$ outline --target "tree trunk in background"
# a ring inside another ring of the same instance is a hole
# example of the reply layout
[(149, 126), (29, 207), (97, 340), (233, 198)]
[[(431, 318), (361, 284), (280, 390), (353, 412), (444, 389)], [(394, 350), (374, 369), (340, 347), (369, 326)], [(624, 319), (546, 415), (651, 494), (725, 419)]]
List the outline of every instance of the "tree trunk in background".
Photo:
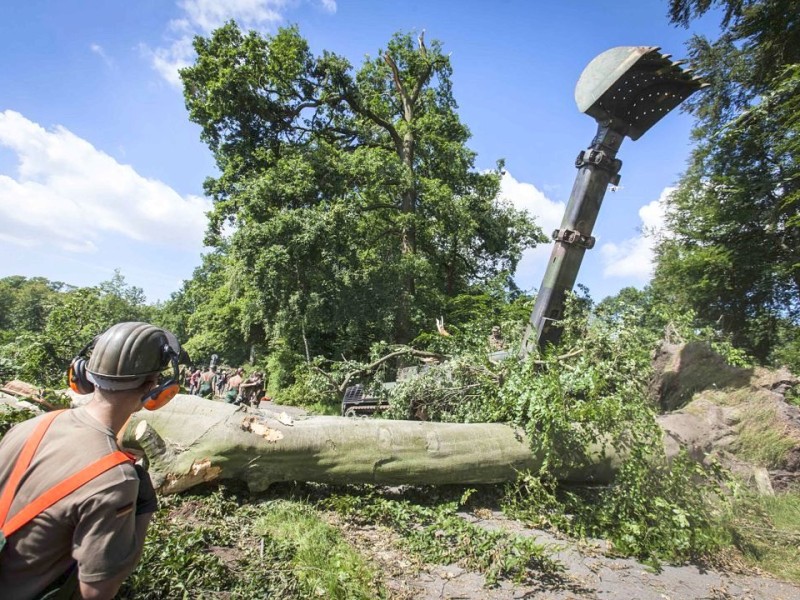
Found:
[[(520, 471), (537, 469), (542, 461), (531, 453), (529, 439), (521, 432), (503, 424), (457, 424), (318, 416), (292, 418), (287, 415), (251, 410), (180, 394), (170, 404), (156, 412), (141, 411), (134, 416), (126, 432), (126, 445), (138, 444), (147, 452), (154, 484), (162, 494), (177, 493), (204, 482), (231, 479), (245, 482), (252, 491), (262, 491), (273, 483), (292, 480), (339, 484), (464, 484), (495, 483), (514, 480)], [(613, 457), (607, 456), (592, 467), (591, 471), (563, 473), (564, 480), (604, 482), (610, 479), (616, 468)]]

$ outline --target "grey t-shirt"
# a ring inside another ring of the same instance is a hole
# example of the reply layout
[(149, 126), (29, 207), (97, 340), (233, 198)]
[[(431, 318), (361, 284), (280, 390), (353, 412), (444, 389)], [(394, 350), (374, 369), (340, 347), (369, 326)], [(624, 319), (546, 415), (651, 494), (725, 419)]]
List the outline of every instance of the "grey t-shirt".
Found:
[[(104, 581), (131, 567), (136, 558), (135, 509), (139, 480), (131, 463), (124, 463), (107, 471), (55, 504), (10, 536), (0, 555), (0, 595), (5, 600), (25, 600), (35, 597), (77, 561), (80, 580), (86, 582)], [(43, 438), (27, 472), (21, 482), (9, 512), (8, 519), (46, 490), (100, 458), (118, 449), (113, 431), (100, 423), (82, 407), (58, 415)], [(37, 417), (13, 427), (0, 442), (0, 491), (4, 487), (19, 454), (41, 417)]]

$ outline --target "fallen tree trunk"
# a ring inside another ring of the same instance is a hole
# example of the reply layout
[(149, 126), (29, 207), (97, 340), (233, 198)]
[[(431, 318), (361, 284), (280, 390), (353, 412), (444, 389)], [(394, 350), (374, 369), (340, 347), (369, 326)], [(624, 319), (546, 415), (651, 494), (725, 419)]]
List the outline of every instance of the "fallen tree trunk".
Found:
[[(521, 471), (534, 470), (541, 466), (541, 458), (532, 454), (529, 441), (522, 432), (502, 424), (457, 424), (318, 416), (292, 418), (286, 415), (248, 409), (180, 394), (167, 407), (155, 412), (142, 411), (133, 416), (126, 433), (126, 442), (139, 445), (147, 454), (154, 483), (161, 493), (177, 493), (203, 482), (228, 479), (244, 481), (252, 491), (260, 491), (277, 482), (298, 480), (337, 484), (446, 484), (495, 483), (514, 480)], [(616, 468), (613, 456), (606, 456), (587, 469), (562, 474), (565, 480), (608, 482)]]
[(26, 402), (31, 402), (49, 411), (56, 410), (60, 407), (44, 399), (43, 388), (38, 388), (26, 382), (19, 380), (11, 380), (0, 387), (0, 392)]

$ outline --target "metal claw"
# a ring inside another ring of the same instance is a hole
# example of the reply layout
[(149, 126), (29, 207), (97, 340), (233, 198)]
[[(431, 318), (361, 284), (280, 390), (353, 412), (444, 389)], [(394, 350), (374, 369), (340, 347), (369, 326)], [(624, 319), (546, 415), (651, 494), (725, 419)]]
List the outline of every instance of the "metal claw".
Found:
[(661, 55), (655, 46), (634, 46), (613, 48), (594, 58), (582, 73), (575, 91), (575, 97), (579, 109), (599, 121), (610, 121), (614, 129), (636, 140), (664, 116), (700, 87), (699, 82), (681, 68), (686, 60), (670, 61), (670, 55)]

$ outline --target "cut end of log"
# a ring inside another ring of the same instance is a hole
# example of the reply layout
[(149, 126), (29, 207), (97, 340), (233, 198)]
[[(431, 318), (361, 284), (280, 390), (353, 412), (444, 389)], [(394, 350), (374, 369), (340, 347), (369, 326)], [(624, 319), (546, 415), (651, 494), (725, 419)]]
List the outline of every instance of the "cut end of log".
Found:
[(142, 420), (137, 425), (134, 431), (134, 436), (136, 440), (140, 440), (146, 433), (149, 426), (146, 421)]
[(157, 461), (166, 457), (167, 453), (167, 446), (165, 441), (147, 421), (143, 420), (136, 424), (134, 431), (134, 438), (140, 445), (147, 455), (149, 460), (153, 460)]

